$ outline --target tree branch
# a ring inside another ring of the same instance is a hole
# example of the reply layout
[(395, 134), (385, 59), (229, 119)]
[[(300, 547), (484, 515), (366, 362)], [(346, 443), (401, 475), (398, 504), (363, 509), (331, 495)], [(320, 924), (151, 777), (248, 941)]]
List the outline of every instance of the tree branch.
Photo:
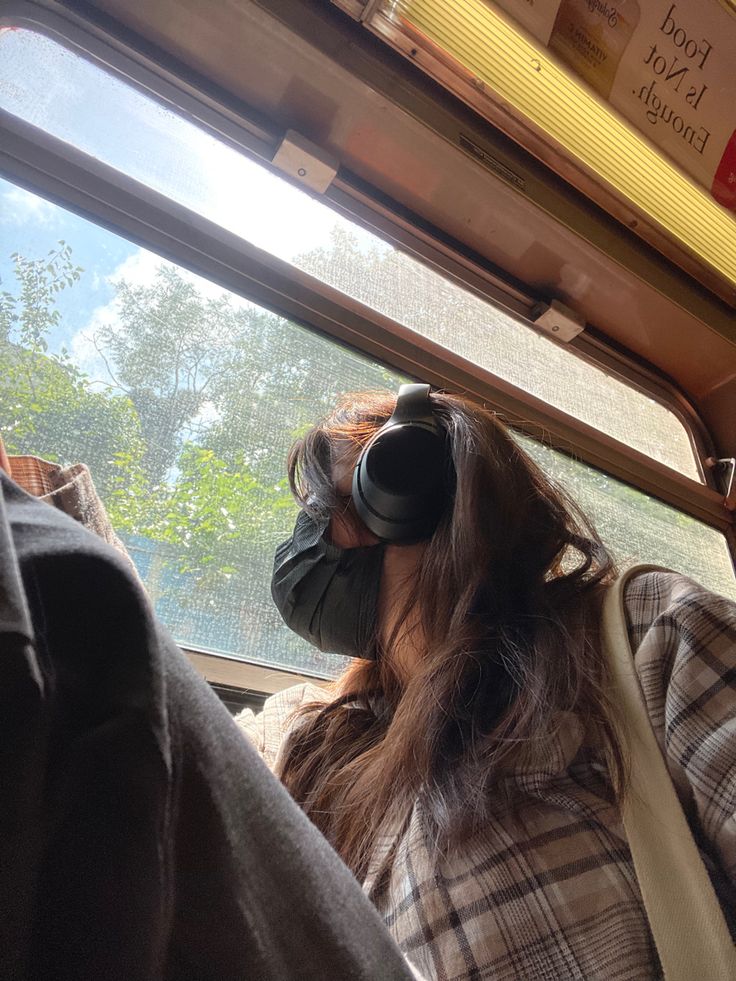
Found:
[(104, 363), (109, 376), (112, 380), (114, 384), (109, 386), (111, 388), (116, 388), (128, 395), (130, 394), (130, 390), (120, 383), (116, 377), (105, 354), (104, 354), (97, 341), (97, 336), (93, 334), (92, 336), (83, 335), (85, 338), (91, 340), (92, 344)]

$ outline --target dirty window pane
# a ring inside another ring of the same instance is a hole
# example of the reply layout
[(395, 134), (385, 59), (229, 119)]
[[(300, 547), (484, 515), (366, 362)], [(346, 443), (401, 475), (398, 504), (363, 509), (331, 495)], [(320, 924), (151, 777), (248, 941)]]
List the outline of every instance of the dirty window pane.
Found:
[[(32, 453), (63, 464), (87, 462), (115, 527), (130, 551), (158, 612), (180, 643), (316, 675), (332, 675), (345, 666), (341, 658), (317, 653), (284, 627), (269, 597), (273, 548), (290, 533), (296, 513), (284, 480), (286, 454), (294, 438), (331, 407), (342, 391), (397, 387), (402, 379), (390, 370), (263, 309), (9, 183), (0, 180), (0, 431), (11, 453)], [(659, 563), (693, 575), (709, 587), (736, 598), (736, 583), (723, 537), (714, 530), (605, 475), (527, 438), (521, 439), (526, 450), (588, 510), (618, 558)]]
[(25, 29), (0, 30), (0, 106), (262, 248), (586, 423), (694, 479), (701, 480), (689, 434), (680, 419), (665, 406), (470, 293), (334, 211), (331, 207), (292, 185), (134, 87), (49, 38)]
[(638, 562), (656, 564), (688, 575), (715, 591), (736, 600), (736, 581), (733, 564), (725, 537), (715, 529), (608, 475), (528, 438), (521, 438), (523, 447), (547, 473), (566, 489), (593, 521), (604, 541), (622, 567)]
[(274, 547), (290, 534), (297, 513), (285, 480), (287, 450), (298, 435), (330, 408), (343, 389), (396, 388), (400, 378), (386, 368), (275, 315), (9, 183), (0, 180), (0, 278), (0, 433), (10, 454), (35, 454), (60, 464), (87, 463), (113, 524), (135, 563), (157, 611), (179, 643), (318, 676), (337, 673), (345, 661), (312, 649), (284, 626), (269, 596)]

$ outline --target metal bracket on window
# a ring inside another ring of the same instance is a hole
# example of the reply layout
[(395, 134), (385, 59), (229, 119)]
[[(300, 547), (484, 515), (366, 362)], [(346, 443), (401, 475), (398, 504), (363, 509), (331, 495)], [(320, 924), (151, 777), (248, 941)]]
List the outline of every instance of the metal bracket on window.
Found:
[(722, 458), (708, 457), (705, 462), (708, 467), (714, 471), (718, 471), (718, 476), (724, 496), (724, 503), (727, 509), (732, 511), (736, 511), (736, 496), (734, 496), (734, 485), (736, 478), (736, 458)]
[(338, 160), (295, 130), (288, 129), (272, 160), (273, 165), (286, 174), (294, 178), (315, 192), (324, 193), (335, 178), (339, 164)]
[(548, 304), (543, 302), (534, 306), (531, 311), (531, 318), (533, 323), (554, 338), (561, 341), (568, 342), (584, 331), (586, 324), (584, 317), (557, 300), (553, 300)]

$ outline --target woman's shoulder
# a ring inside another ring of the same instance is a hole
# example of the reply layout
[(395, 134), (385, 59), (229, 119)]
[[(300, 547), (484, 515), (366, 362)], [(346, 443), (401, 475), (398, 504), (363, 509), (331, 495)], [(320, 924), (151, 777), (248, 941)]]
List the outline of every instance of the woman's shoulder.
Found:
[(736, 628), (736, 603), (727, 597), (714, 592), (684, 574), (663, 569), (643, 569), (639, 572), (635, 571), (626, 584), (624, 594), (630, 640), (635, 652), (643, 642), (657, 640), (662, 643), (671, 643), (677, 634), (680, 641), (685, 640), (693, 647), (710, 640), (714, 634), (724, 633), (731, 634)]
[(694, 728), (700, 727), (702, 739), (708, 739), (710, 730), (729, 728), (735, 719), (732, 699), (717, 696), (721, 690), (733, 689), (736, 669), (736, 603), (726, 597), (711, 591), (687, 576), (669, 571), (656, 569), (634, 574), (626, 585), (624, 595), (629, 639), (637, 672), (650, 717), (661, 744), (667, 739), (670, 745), (675, 736), (686, 741)]
[[(736, 602), (709, 590), (685, 575), (656, 571), (634, 576), (625, 592), (629, 630), (636, 668), (649, 717), (676, 789), (699, 842), (705, 843), (718, 871), (714, 884), (724, 890), (720, 898), (732, 906), (736, 883), (736, 703)], [(730, 884), (718, 886), (721, 872)]]
[(299, 710), (309, 704), (326, 704), (329, 700), (329, 693), (319, 685), (307, 682), (287, 688), (268, 697), (259, 713), (249, 709), (245, 709), (235, 717), (235, 721), (244, 733), (253, 743), (269, 767), (273, 769), (285, 739), (299, 722)]

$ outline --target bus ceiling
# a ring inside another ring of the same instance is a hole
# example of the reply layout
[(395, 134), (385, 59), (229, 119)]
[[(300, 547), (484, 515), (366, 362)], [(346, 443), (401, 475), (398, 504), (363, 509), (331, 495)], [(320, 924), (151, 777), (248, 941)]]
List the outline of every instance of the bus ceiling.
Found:
[[(577, 5), (568, 0), (547, 3), (549, 23), (524, 21), (523, 3), (344, 0), (148, 0), (93, 0), (87, 3), (43, 3), (131, 51), (149, 67), (234, 115), (262, 144), (267, 161), (274, 157), (290, 129), (324, 161), (335, 161), (335, 176), (319, 191), (358, 214), (363, 222), (425, 237), (476, 285), (531, 300), (561, 301), (588, 325), (585, 334), (668, 378), (701, 413), (721, 457), (736, 457), (736, 228), (726, 171), (730, 142), (712, 169), (713, 182), (676, 162), (677, 148), (664, 150), (632, 124), (611, 73), (643, 39), (646, 17), (659, 18), (645, 68), (653, 79), (639, 101), (673, 137), (716, 146), (718, 135), (701, 111), (706, 103), (720, 128), (718, 72), (736, 56), (736, 15), (718, 0), (706, 3), (718, 34), (717, 46), (694, 14), (694, 0), (663, 6), (619, 25), (616, 44), (607, 55), (607, 75), (578, 63), (564, 36)], [(678, 89), (686, 82), (698, 83), (678, 93), (700, 118), (698, 131), (684, 112), (676, 119)], [(555, 96), (578, 115), (556, 111)]]

